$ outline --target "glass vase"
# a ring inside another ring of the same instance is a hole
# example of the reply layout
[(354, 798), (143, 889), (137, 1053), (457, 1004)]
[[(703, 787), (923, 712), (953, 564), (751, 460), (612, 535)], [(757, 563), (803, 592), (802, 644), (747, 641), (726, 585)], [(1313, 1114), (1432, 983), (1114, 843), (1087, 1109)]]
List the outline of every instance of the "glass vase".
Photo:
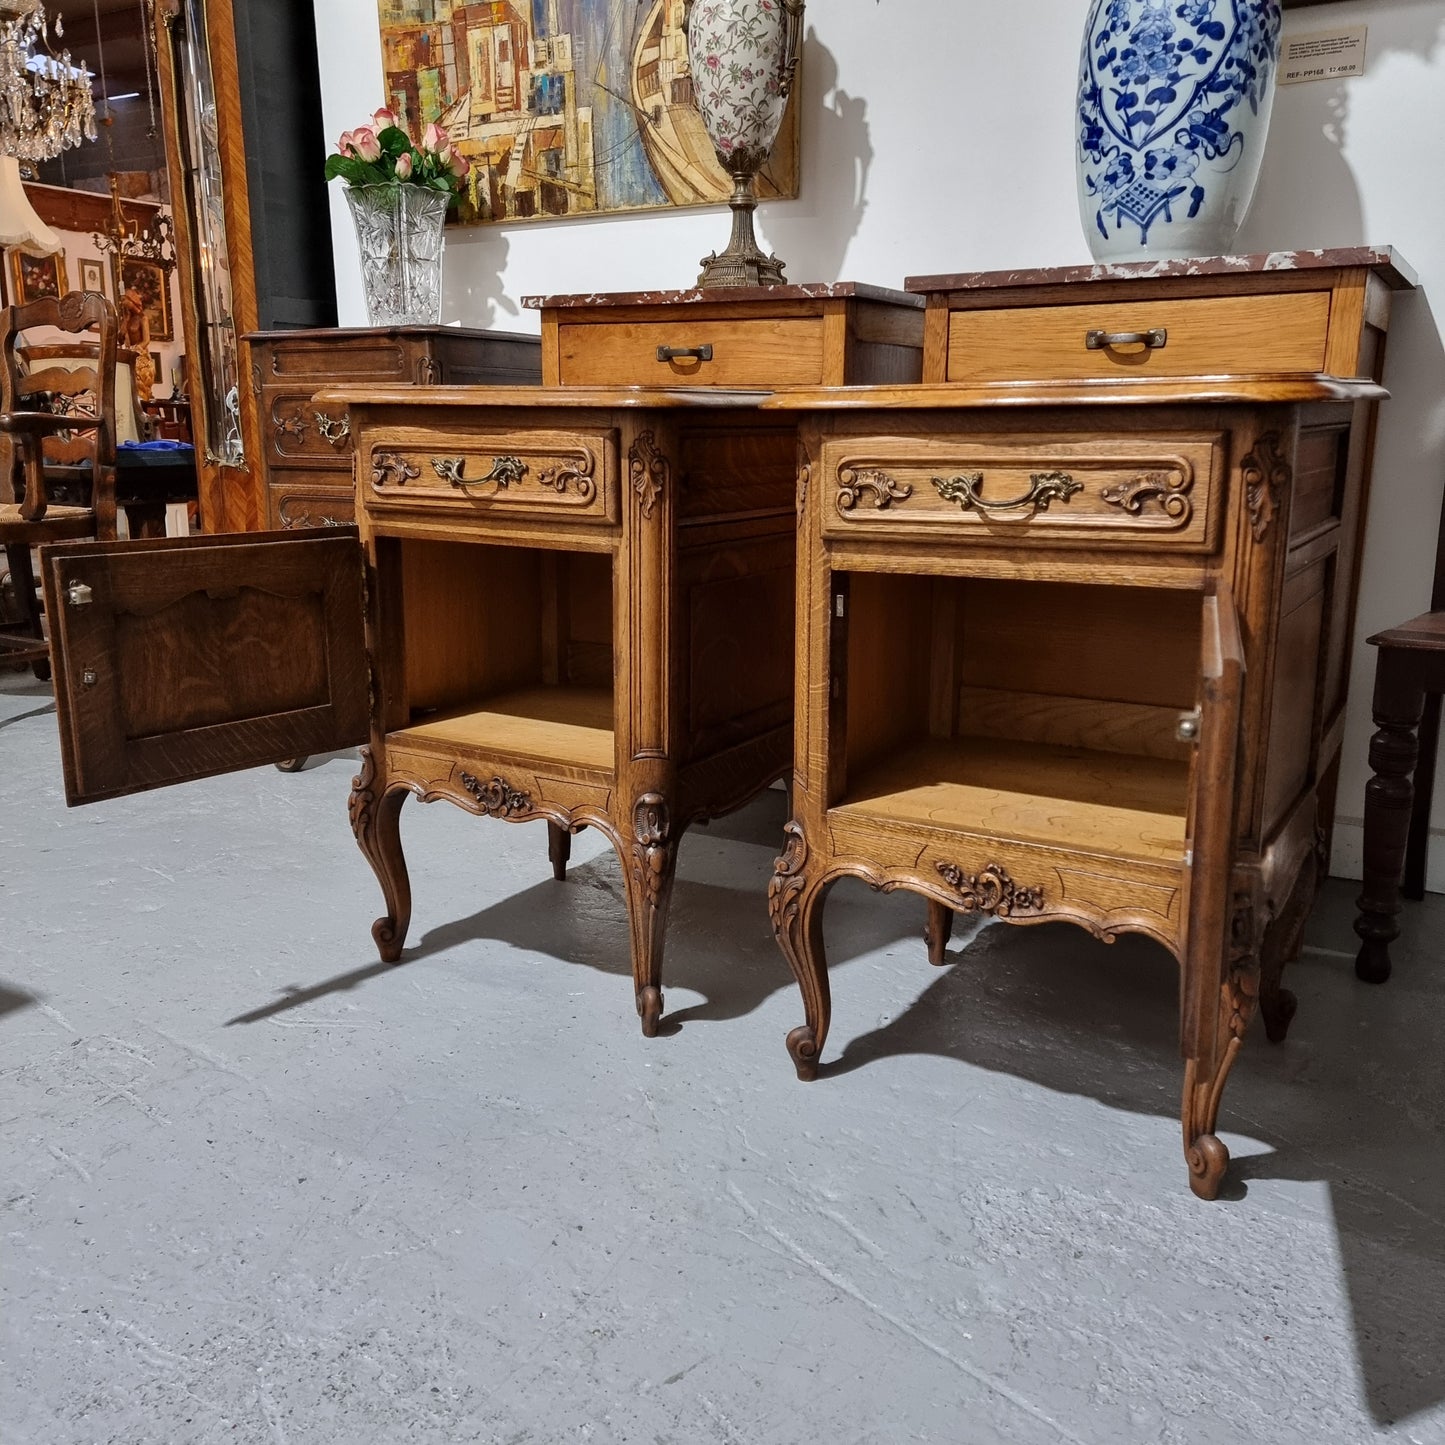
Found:
[(443, 229), (450, 196), (417, 184), (348, 187), (345, 192), (356, 231), (360, 255), (361, 275), (369, 322), (373, 327), (440, 323)]

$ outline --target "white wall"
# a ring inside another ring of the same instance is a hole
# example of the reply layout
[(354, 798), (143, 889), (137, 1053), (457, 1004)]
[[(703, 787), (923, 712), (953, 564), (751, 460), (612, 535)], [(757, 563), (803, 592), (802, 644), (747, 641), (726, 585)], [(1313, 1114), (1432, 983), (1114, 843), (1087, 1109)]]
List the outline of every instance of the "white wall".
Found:
[[(1014, 5), (918, 0), (813, 0), (804, 62), (802, 195), (760, 208), (758, 229), (797, 281), (855, 280), (897, 285), (906, 275), (1086, 261), (1089, 257), (1077, 215), (1073, 173), (1073, 101), (1085, 0), (1032, 0)], [(1368, 24), (1368, 72), (1358, 79), (1280, 88), (1256, 205), (1238, 243), (1241, 251), (1376, 243), (1396, 246), (1421, 275), (1421, 290), (1396, 299), (1385, 378), (1394, 395), (1382, 414), (1362, 584), (1333, 871), (1357, 877), (1373, 657), (1363, 637), (1426, 609), (1445, 474), (1445, 304), (1431, 300), (1445, 272), (1445, 0), (1357, 0), (1287, 12), (1291, 30)], [(709, 209), (600, 220), (518, 223), (448, 233), (444, 316), (490, 329), (536, 330), (536, 315), (520, 310), (520, 297), (532, 293), (670, 288), (692, 283), (700, 257), (726, 242), (726, 211)], [(365, 0), (315, 0), (326, 129), (333, 136), (361, 122), (383, 99), (381, 56), (375, 8)], [(341, 324), (364, 324), (354, 240), (338, 185), (331, 195)], [(1431, 886), (1445, 891), (1445, 801), (1437, 797)]]

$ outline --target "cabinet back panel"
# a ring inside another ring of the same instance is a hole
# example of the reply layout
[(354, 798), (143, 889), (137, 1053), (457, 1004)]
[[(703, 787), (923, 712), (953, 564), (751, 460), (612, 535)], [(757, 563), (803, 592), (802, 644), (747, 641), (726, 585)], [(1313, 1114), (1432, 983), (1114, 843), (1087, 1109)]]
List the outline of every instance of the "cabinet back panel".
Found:
[(403, 544), (403, 601), (408, 702), (411, 710), (440, 708), (542, 680), (542, 598), (540, 553), (526, 549), (409, 541)]
[(1200, 604), (1198, 595), (1187, 591), (1048, 583), (971, 580), (962, 584), (960, 682), (969, 687), (1186, 710), (1194, 707), (1199, 687), (1200, 651)]

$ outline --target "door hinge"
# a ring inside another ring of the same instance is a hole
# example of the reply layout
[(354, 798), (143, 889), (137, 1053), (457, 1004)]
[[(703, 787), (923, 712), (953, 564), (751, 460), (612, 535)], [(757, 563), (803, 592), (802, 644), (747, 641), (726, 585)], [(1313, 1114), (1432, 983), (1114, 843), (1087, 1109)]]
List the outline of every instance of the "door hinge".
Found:
[(834, 615), (838, 618), (844, 618), (846, 611), (845, 593), (839, 592), (834, 594)]

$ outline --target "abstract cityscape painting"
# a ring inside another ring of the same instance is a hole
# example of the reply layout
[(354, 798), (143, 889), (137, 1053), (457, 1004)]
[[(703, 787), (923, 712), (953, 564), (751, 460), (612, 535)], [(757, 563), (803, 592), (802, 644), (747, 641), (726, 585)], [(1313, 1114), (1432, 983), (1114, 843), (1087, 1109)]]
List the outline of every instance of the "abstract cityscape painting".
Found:
[[(378, 0), (388, 104), (415, 138), (431, 120), (443, 125), (471, 165), (469, 195), (477, 222), (541, 219), (723, 203), (732, 192), (731, 182), (718, 163), (693, 99), (684, 32), (684, 0)], [(796, 96), (758, 187), (760, 197), (797, 195), (798, 124)]]

